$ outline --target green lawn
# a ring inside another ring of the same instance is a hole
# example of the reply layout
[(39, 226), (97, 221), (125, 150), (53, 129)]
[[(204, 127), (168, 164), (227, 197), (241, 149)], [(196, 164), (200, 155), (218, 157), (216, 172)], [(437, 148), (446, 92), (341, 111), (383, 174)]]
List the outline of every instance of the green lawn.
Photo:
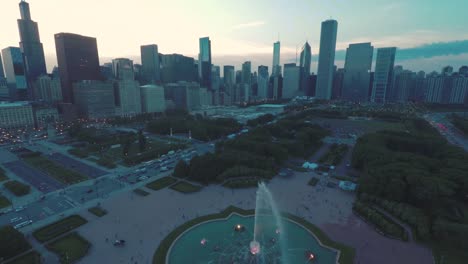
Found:
[(323, 155), (319, 160), (320, 163), (333, 165), (335, 166), (339, 164), (348, 150), (348, 146), (344, 144), (332, 144), (328, 152)]
[(4, 196), (0, 194), (0, 209), (11, 206), (11, 202)]
[(156, 191), (167, 187), (177, 182), (177, 179), (175, 179), (171, 177), (164, 177), (157, 180), (151, 182), (145, 185), (148, 188)]
[(34, 156), (30, 157), (24, 157), (24, 161), (30, 165), (36, 168), (45, 172), (57, 180), (67, 185), (77, 183), (88, 179), (87, 177), (81, 174), (71, 170), (69, 170), (54, 162), (42, 156)]
[(13, 181), (9, 181), (4, 184), (5, 188), (7, 189), (16, 196), (18, 196), (18, 197), (26, 195), (30, 193), (30, 186), (15, 180), (11, 180)]
[(319, 179), (317, 178), (312, 178), (308, 183), (308, 185), (312, 186), (316, 186), (319, 181)]
[(0, 228), (0, 259), (9, 259), (19, 255), (22, 253), (26, 252), (31, 249), (31, 246), (25, 238), (23, 234), (19, 231), (15, 229), (11, 226), (4, 226)]
[(179, 192), (184, 193), (192, 193), (200, 191), (202, 188), (202, 187), (195, 185), (189, 183), (184, 181), (180, 181), (174, 185), (173, 184), (170, 188)]
[(33, 232), (33, 236), (40, 242), (45, 242), (57, 237), (78, 227), (88, 222), (82, 217), (78, 215), (73, 215), (66, 218), (62, 219), (58, 221), (41, 228)]
[(101, 217), (107, 214), (108, 212), (104, 209), (98, 206), (90, 208), (89, 207), (88, 211), (93, 214), (99, 217)]
[(6, 263), (9, 264), (41, 264), (41, 256), (38, 252), (34, 251), (31, 251), (31, 252), (20, 257), (12, 261)]
[(148, 196), (150, 193), (144, 190), (138, 188), (133, 191), (133, 192), (140, 196)]
[(50, 243), (46, 247), (47, 249), (58, 255), (62, 264), (74, 263), (86, 256), (88, 252), (91, 245), (88, 241), (78, 234), (74, 232), (63, 237)]

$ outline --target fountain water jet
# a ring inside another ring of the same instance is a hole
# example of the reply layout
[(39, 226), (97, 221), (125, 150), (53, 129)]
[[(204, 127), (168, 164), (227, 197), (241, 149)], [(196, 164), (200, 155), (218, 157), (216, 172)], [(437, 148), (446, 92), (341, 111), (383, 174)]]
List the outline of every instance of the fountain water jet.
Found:
[(280, 258), (282, 264), (289, 264), (287, 250), (286, 235), (284, 231), (281, 216), (276, 204), (271, 193), (263, 182), (258, 184), (258, 189), (256, 195), (256, 202), (254, 226), (254, 235), (253, 239), (250, 243), (250, 253), (253, 255), (261, 254), (261, 246), (260, 241), (267, 241), (264, 236), (269, 235), (265, 231), (269, 225), (274, 224), (275, 226), (275, 233), (280, 237), (278, 238), (281, 256)]

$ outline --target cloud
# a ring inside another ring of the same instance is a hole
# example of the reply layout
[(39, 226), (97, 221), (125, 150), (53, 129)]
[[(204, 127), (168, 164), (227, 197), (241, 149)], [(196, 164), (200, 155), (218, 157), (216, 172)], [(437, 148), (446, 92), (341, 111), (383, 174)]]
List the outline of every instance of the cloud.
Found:
[(248, 28), (259, 27), (264, 25), (267, 23), (264, 21), (251, 21), (253, 22), (244, 23), (236, 25), (233, 26), (232, 29), (239, 29)]

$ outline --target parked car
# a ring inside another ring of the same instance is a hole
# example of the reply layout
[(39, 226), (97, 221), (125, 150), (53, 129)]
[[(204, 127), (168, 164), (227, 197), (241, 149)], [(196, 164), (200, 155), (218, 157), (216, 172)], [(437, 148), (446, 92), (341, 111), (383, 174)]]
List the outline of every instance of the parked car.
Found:
[(114, 246), (124, 246), (125, 244), (125, 240), (115, 240), (113, 243)]

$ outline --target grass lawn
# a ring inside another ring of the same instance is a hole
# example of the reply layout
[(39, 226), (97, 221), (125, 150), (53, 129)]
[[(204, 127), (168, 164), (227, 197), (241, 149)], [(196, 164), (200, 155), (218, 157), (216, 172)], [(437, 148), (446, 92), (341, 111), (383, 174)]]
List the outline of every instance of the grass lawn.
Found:
[(174, 185), (173, 184), (170, 188), (179, 192), (184, 193), (192, 193), (200, 191), (202, 188), (202, 187), (195, 185), (189, 183), (184, 181), (180, 181)]
[(81, 174), (71, 170), (69, 170), (54, 162), (42, 156), (35, 156), (31, 157), (25, 157), (24, 160), (25, 162), (34, 167), (45, 172), (57, 180), (65, 184), (74, 184), (88, 179), (87, 177)]
[(108, 212), (104, 209), (98, 206), (90, 208), (89, 207), (88, 211), (93, 214), (99, 217), (101, 217), (107, 214)]
[(344, 144), (332, 144), (328, 152), (323, 155), (319, 160), (320, 163), (325, 164), (330, 164), (335, 166), (339, 164), (348, 150), (348, 146)]
[(46, 248), (51, 251), (58, 255), (61, 263), (66, 264), (70, 263), (74, 263), (86, 256), (91, 245), (88, 241), (79, 235), (75, 232), (74, 232), (48, 244)]
[(6, 263), (9, 264), (41, 264), (41, 256), (38, 252), (34, 251), (31, 252), (22, 256), (12, 261)]
[[(21, 254), (30, 250), (31, 246), (22, 233), (11, 226), (7, 224), (7, 226), (0, 227), (0, 260), (4, 259), (5, 260), (10, 259)], [(4, 263), (1, 260), (0, 263)]]
[(175, 179), (171, 177), (164, 177), (157, 180), (151, 182), (145, 185), (148, 188), (156, 191), (167, 187), (177, 182), (177, 179)]
[(258, 179), (231, 179), (233, 180), (229, 180), (222, 185), (224, 187), (233, 189), (248, 188), (254, 188), (258, 187)]
[(11, 206), (11, 203), (7, 198), (0, 194), (0, 209)]
[(319, 179), (317, 178), (312, 178), (308, 183), (308, 185), (312, 186), (316, 186), (319, 181)]
[(133, 191), (133, 192), (139, 195), (145, 197), (143, 196), (148, 196), (150, 193), (144, 190), (138, 188)]
[(33, 232), (33, 236), (40, 242), (45, 242), (57, 237), (78, 227), (88, 222), (82, 217), (78, 215), (73, 215), (68, 217), (48, 225), (37, 230)]
[(26, 195), (30, 193), (30, 186), (15, 180), (11, 181), (9, 181), (4, 184), (4, 187), (7, 189), (16, 196), (22, 196)]

